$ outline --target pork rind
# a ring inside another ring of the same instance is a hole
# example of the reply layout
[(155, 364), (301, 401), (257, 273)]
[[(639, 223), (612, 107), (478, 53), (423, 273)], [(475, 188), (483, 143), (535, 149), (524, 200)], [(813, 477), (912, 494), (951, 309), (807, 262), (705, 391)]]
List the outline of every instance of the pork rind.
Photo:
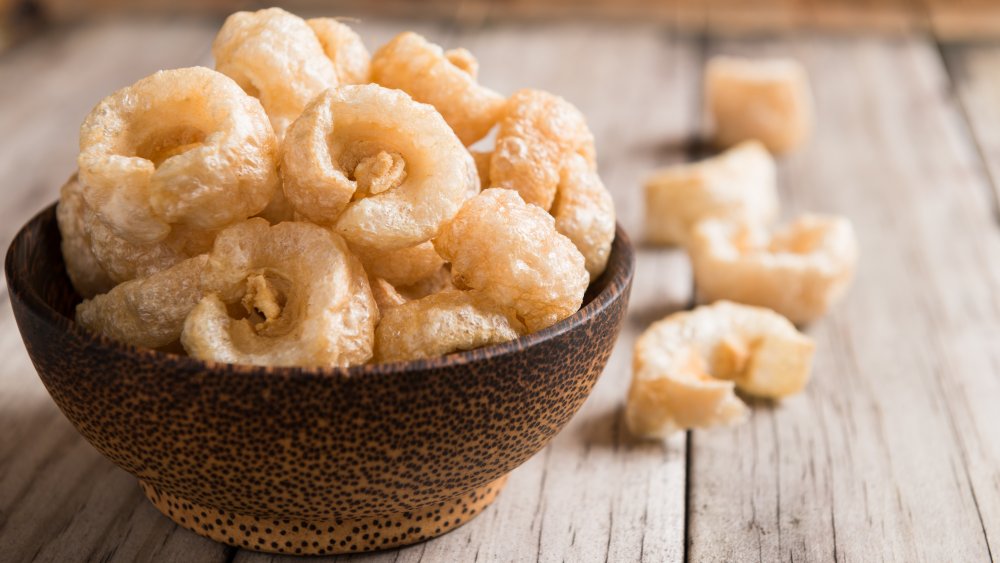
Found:
[(276, 139), (259, 102), (244, 93), (230, 78), (209, 69), (198, 67), (158, 72), (103, 99), (86, 118), (80, 131), (79, 180), (85, 185), (84, 198), (91, 209), (119, 237), (139, 245), (165, 240), (175, 225), (204, 230), (216, 229), (261, 212), (278, 187)]
[(272, 226), (262, 219), (251, 219), (226, 229), (219, 234), (202, 276), (202, 285), (206, 293), (185, 321), (181, 341), (188, 354), (196, 358), (221, 362), (281, 366), (345, 366), (363, 363), (371, 358), (375, 325), (378, 319), (378, 312), (363, 268), (340, 237), (325, 228), (307, 223), (287, 222)]
[(313, 18), (305, 21), (315, 34), (321, 45), (325, 54), (333, 64), (338, 84), (361, 84), (370, 82), (370, 55), (359, 35), (347, 25), (333, 18)]
[(615, 235), (615, 213), (613, 200), (603, 184), (594, 167), (583, 157), (573, 153), (568, 159), (562, 173), (556, 197), (551, 210), (558, 231), (569, 238), (577, 247), (585, 258), (585, 266), (590, 276), (590, 281), (594, 280), (605, 270)]
[(351, 244), (351, 249), (361, 261), (368, 275), (381, 278), (395, 286), (411, 286), (438, 274), (444, 265), (444, 261), (437, 252), (432, 243), (428, 241), (415, 246), (401, 249), (384, 251)]
[(774, 154), (790, 151), (803, 143), (812, 128), (812, 97), (807, 74), (801, 64), (791, 59), (748, 59), (718, 56), (711, 59), (707, 65), (705, 82), (706, 104), (715, 125), (714, 140), (717, 145), (727, 147), (747, 140), (758, 139)]
[(694, 231), (690, 252), (698, 293), (707, 302), (724, 299), (773, 309), (797, 324), (808, 323), (821, 317), (845, 292), (853, 278), (858, 256), (857, 240), (850, 221), (842, 217), (818, 215), (805, 215), (770, 235), (764, 228), (752, 224), (722, 220), (709, 220), (699, 224)]
[(76, 320), (80, 325), (91, 331), (128, 344), (152, 348), (164, 347), (179, 340), (185, 318), (202, 297), (201, 283), (201, 273), (208, 259), (206, 254), (180, 262), (169, 268), (149, 276), (119, 284), (106, 293), (84, 301), (76, 307)]
[(267, 113), (278, 139), (283, 139), (286, 130), (316, 95), (338, 84), (337, 71), (313, 29), (302, 19), (279, 8), (270, 8), (252, 12), (236, 12), (228, 17), (213, 42), (212, 51), (218, 71), (232, 78), (249, 94), (259, 99)]
[(415, 246), (435, 236), (443, 224), (455, 214), (470, 191), (478, 188), (478, 178), (472, 157), (433, 107), (413, 101), (406, 93), (373, 85), (344, 86), (329, 90), (315, 100), (290, 129), (282, 150), (282, 169), (285, 195), (297, 212), (311, 221), (335, 225), (336, 231), (354, 244), (371, 248), (391, 250)]
[(504, 98), (497, 93), (476, 83), (476, 72), (478, 65), (468, 51), (460, 50), (445, 52), (439, 47), (414, 32), (404, 32), (376, 51), (371, 60), (372, 81), (387, 87), (405, 91), (417, 101), (430, 104), (438, 110), (463, 144), (470, 145), (485, 136), (496, 122), (504, 106)]
[(510, 189), (518, 192), (525, 201), (549, 210), (555, 198), (561, 175), (572, 155), (580, 155), (590, 166), (595, 166), (596, 157), (593, 137), (582, 114), (570, 103), (558, 96), (539, 90), (523, 89), (513, 94), (504, 107), (503, 116), (499, 123), (495, 148), (492, 154), (489, 167), (490, 187)]
[(61, 248), (67, 273), (74, 288), (81, 297), (88, 298), (106, 292), (116, 285), (101, 265), (91, 249), (91, 239), (85, 228), (86, 204), (83, 197), (83, 188), (75, 174), (60, 189), (60, 198), (56, 211), (56, 215), (61, 237)]
[(799, 333), (788, 320), (769, 310), (721, 301), (711, 305), (671, 315), (649, 327), (640, 337), (635, 345), (632, 382), (628, 395), (625, 417), (630, 431), (640, 437), (663, 438), (681, 430), (739, 423), (746, 417), (747, 407), (733, 392), (737, 388), (751, 395), (770, 398), (780, 398), (799, 392), (808, 381), (814, 348), (812, 340)]
[(376, 330), (375, 362), (403, 361), (437, 356), (515, 339), (526, 332), (524, 327), (516, 320), (497, 310), (493, 304), (468, 291), (448, 290), (383, 310), (383, 317)]
[(531, 333), (543, 329), (574, 313), (580, 308), (589, 280), (583, 257), (571, 241), (556, 230), (554, 219), (539, 207), (525, 203), (515, 190), (490, 188), (469, 200), (433, 243), (440, 255), (451, 263), (451, 271), (456, 287), (472, 289), (503, 309), (512, 311)]
[(394, 286), (384, 279), (375, 277), (369, 276), (369, 282), (373, 297), (382, 318), (386, 310), (406, 303), (408, 300), (398, 292)]
[(701, 220), (714, 217), (723, 217), (767, 225), (776, 219), (779, 209), (776, 181), (776, 167), (773, 159), (761, 143), (748, 140), (714, 157), (699, 162), (666, 167), (655, 172), (645, 181), (646, 217), (646, 238), (651, 243), (670, 245), (686, 245), (692, 228)]

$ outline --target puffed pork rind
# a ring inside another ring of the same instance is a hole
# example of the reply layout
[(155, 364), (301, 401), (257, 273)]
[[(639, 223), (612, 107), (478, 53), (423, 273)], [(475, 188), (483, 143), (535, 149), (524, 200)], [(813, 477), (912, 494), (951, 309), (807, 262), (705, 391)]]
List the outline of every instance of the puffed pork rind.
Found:
[(758, 139), (774, 154), (785, 153), (798, 147), (806, 140), (812, 128), (813, 101), (807, 73), (800, 63), (791, 59), (750, 59), (722, 56), (711, 58), (707, 66), (705, 76), (706, 105), (714, 123), (714, 141), (718, 146), (727, 147), (748, 140)]
[(674, 314), (651, 325), (635, 343), (633, 363), (633, 376), (626, 405), (625, 418), (630, 431), (637, 436), (649, 438), (664, 438), (682, 430), (740, 423), (747, 415), (747, 407), (735, 394), (736, 387), (751, 395), (770, 398), (780, 398), (799, 392), (808, 381), (814, 348), (812, 340), (799, 333), (788, 320), (766, 309), (721, 301), (712, 305)]
[(771, 234), (765, 229), (753, 224), (723, 220), (708, 220), (697, 226), (689, 249), (699, 297), (708, 302), (723, 299), (772, 309), (797, 324), (806, 324), (823, 316), (843, 296), (853, 279), (859, 254), (857, 240), (851, 222), (844, 217), (807, 214)]
[(670, 166), (654, 172), (647, 179), (644, 186), (646, 209), (646, 238), (649, 243), (668, 245), (686, 245), (692, 228), (701, 220), (714, 217), (723, 217), (766, 225), (770, 224), (778, 217), (779, 205), (776, 182), (776, 167), (772, 157), (761, 143), (748, 140), (712, 158), (693, 163)]
[(277, 170), (277, 142), (260, 103), (246, 94), (230, 78), (202, 66), (157, 72), (103, 99), (84, 120), (80, 133), (79, 180), (85, 186), (84, 195), (87, 204), (116, 235), (135, 244), (147, 244), (165, 240), (175, 224), (205, 230), (217, 229), (262, 211), (279, 185)]
[(85, 229), (86, 203), (83, 197), (83, 187), (78, 181), (75, 173), (63, 186), (60, 191), (60, 197), (56, 212), (57, 221), (61, 236), (61, 249), (68, 276), (74, 288), (81, 297), (88, 298), (109, 291), (115, 284), (92, 251), (90, 236)]

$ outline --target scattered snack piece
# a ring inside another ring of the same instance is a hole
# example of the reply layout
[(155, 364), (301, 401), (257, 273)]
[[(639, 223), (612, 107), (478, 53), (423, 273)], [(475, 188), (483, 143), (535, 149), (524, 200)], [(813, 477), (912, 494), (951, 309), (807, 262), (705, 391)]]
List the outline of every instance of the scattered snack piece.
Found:
[(524, 89), (515, 93), (507, 102), (499, 126), (495, 146), (489, 165), (490, 187), (510, 189), (518, 192), (525, 202), (537, 205), (548, 211), (553, 204), (562, 173), (571, 155), (578, 154), (591, 166), (595, 166), (596, 159), (593, 136), (579, 110), (561, 97), (539, 90)]
[(320, 43), (326, 56), (333, 63), (338, 85), (370, 83), (370, 55), (359, 35), (347, 25), (334, 18), (323, 17), (306, 20), (307, 25), (312, 29)]
[(108, 292), (85, 301), (77, 306), (76, 321), (85, 328), (113, 339), (133, 345), (153, 348), (164, 347), (179, 340), (185, 319), (202, 297), (201, 284), (201, 273), (207, 261), (206, 254), (182, 262), (167, 269), (143, 278), (119, 284)]
[(383, 317), (376, 330), (375, 361), (382, 362), (402, 361), (437, 356), (513, 340), (526, 333), (524, 327), (516, 320), (500, 312), (489, 302), (471, 292), (451, 289), (383, 310)]
[(217, 70), (233, 79), (249, 94), (259, 99), (270, 120), (278, 140), (282, 139), (288, 126), (296, 119), (313, 98), (326, 89), (338, 85), (337, 71), (313, 29), (302, 19), (279, 8), (270, 8), (252, 12), (243, 11), (234, 13), (227, 18), (211, 46)]
[(282, 149), (282, 169), (285, 195), (298, 213), (315, 223), (334, 224), (338, 233), (356, 245), (389, 250), (414, 246), (432, 238), (458, 210), (470, 190), (478, 188), (478, 178), (473, 158), (433, 107), (413, 101), (406, 93), (372, 84), (360, 86), (344, 86), (328, 90), (315, 99), (291, 127)]
[(371, 63), (372, 80), (380, 85), (405, 91), (417, 101), (430, 104), (438, 110), (464, 145), (470, 145), (485, 136), (496, 122), (504, 106), (504, 98), (497, 93), (476, 83), (478, 64), (469, 52), (463, 49), (446, 52), (416, 33), (404, 31), (374, 53)]
[(158, 72), (103, 99), (86, 118), (80, 131), (79, 177), (87, 204), (119, 237), (135, 243), (151, 243), (166, 239), (175, 223), (199, 229), (217, 229), (262, 211), (278, 187), (276, 138), (259, 103), (241, 90), (231, 79), (210, 69), (195, 67)]
[(109, 291), (115, 284), (96, 258), (91, 247), (91, 239), (85, 228), (86, 203), (83, 198), (83, 187), (74, 174), (60, 190), (60, 198), (56, 211), (57, 221), (61, 236), (61, 248), (66, 266), (67, 273), (74, 288), (81, 297), (88, 298)]
[(848, 219), (835, 216), (805, 215), (770, 235), (764, 228), (746, 223), (721, 220), (708, 220), (696, 226), (689, 249), (699, 296), (707, 302), (723, 299), (769, 308), (783, 315), (796, 324), (808, 323), (822, 316), (845, 292), (853, 277), (858, 256), (858, 245), (852, 225)]
[(636, 436), (663, 438), (680, 430), (738, 423), (746, 417), (747, 407), (734, 393), (735, 387), (753, 396), (780, 398), (799, 392), (808, 381), (814, 348), (812, 340), (799, 333), (788, 320), (769, 310), (722, 301), (712, 305), (699, 307), (692, 311), (676, 313), (650, 326), (640, 337), (635, 346), (632, 383), (629, 391), (625, 414), (628, 427)]
[[(206, 293), (185, 320), (181, 341), (188, 354), (196, 358), (221, 362), (281, 366), (345, 366), (367, 362), (371, 357), (378, 311), (363, 268), (342, 239), (328, 229), (307, 223), (289, 222), (271, 226), (263, 219), (251, 219), (222, 231), (218, 236), (202, 275), (202, 285)], [(243, 314), (234, 314), (241, 307)]]
[(812, 120), (812, 98), (807, 73), (800, 63), (791, 59), (757, 60), (718, 56), (709, 61), (706, 71), (706, 105), (714, 121), (715, 130), (714, 139), (718, 146), (727, 147), (752, 139), (760, 140), (774, 154), (785, 153), (801, 145), (810, 132)]
[(540, 208), (526, 203), (512, 190), (489, 188), (468, 201), (435, 241), (435, 246), (441, 256), (451, 263), (453, 278), (457, 287), (474, 289), (501, 308), (511, 310), (530, 332), (541, 330), (571, 315), (580, 308), (589, 279), (582, 255), (572, 242), (556, 230), (554, 219)]
[(592, 281), (605, 271), (616, 229), (614, 203), (596, 171), (586, 159), (578, 154), (571, 154), (563, 170), (559, 186), (551, 211), (555, 219), (556, 229), (571, 240), (584, 256), (586, 268)]
[(646, 216), (646, 238), (651, 243), (670, 245), (686, 245), (692, 229), (700, 220), (712, 217), (725, 217), (768, 225), (776, 219), (779, 207), (776, 184), (776, 167), (773, 159), (761, 143), (748, 140), (712, 158), (698, 162), (671, 166), (655, 171), (645, 182)]

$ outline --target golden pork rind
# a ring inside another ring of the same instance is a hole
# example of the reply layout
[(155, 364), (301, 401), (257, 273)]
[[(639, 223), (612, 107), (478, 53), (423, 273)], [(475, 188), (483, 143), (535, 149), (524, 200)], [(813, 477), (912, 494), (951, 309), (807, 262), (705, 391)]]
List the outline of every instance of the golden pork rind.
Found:
[(175, 225), (207, 230), (216, 229), (261, 212), (278, 187), (276, 139), (258, 100), (246, 95), (231, 79), (210, 69), (195, 67), (157, 72), (103, 99), (84, 120), (80, 134), (79, 177), (87, 204), (118, 237), (141, 245), (165, 240)]
[(585, 158), (577, 154), (571, 154), (563, 170), (556, 197), (551, 210), (558, 231), (569, 238), (577, 247), (585, 258), (585, 265), (592, 281), (605, 271), (615, 234), (615, 213), (613, 201), (596, 171)]
[(394, 286), (409, 286), (436, 275), (444, 265), (444, 261), (437, 252), (431, 242), (427, 241), (418, 245), (397, 250), (390, 250), (386, 251), (355, 245), (350, 245), (351, 249), (360, 260), (369, 276), (380, 277)]
[(291, 127), (282, 149), (282, 170), (285, 195), (298, 213), (316, 223), (335, 224), (335, 230), (353, 244), (377, 249), (392, 250), (415, 246), (434, 237), (443, 224), (455, 214), (470, 191), (478, 188), (478, 178), (472, 157), (433, 107), (413, 101), (406, 93), (372, 84), (330, 89), (317, 98)]
[(56, 212), (57, 221), (61, 236), (61, 249), (67, 273), (74, 288), (81, 297), (88, 298), (109, 291), (115, 284), (95, 256), (91, 248), (91, 239), (85, 228), (86, 203), (83, 197), (83, 188), (75, 174), (60, 189), (60, 197)]
[(776, 181), (776, 168), (773, 158), (760, 142), (747, 141), (711, 158), (699, 162), (670, 166), (654, 172), (645, 182), (646, 218), (646, 238), (651, 243), (670, 245), (686, 245), (692, 228), (700, 221), (712, 217), (724, 217), (767, 225), (776, 219), (779, 209)]
[(541, 330), (571, 315), (580, 308), (589, 280), (583, 256), (570, 240), (556, 230), (554, 219), (539, 207), (525, 203), (514, 190), (490, 188), (468, 201), (433, 243), (440, 255), (451, 264), (451, 271), (456, 287), (473, 289), (504, 310), (511, 310), (530, 332)]
[(718, 146), (727, 147), (747, 140), (758, 139), (774, 154), (790, 151), (803, 143), (812, 128), (812, 97), (807, 74), (801, 64), (791, 59), (752, 59), (718, 56), (709, 61), (705, 75), (706, 106), (715, 123), (714, 141)]
[(196, 358), (221, 362), (278, 366), (346, 366), (363, 363), (371, 359), (375, 325), (378, 320), (378, 312), (363, 268), (342, 239), (330, 230), (309, 223), (285, 222), (271, 227), (265, 219), (254, 218), (225, 229), (219, 234), (202, 275), (202, 285), (206, 293), (185, 321), (181, 341), (188, 354)]
[(521, 323), (496, 309), (495, 305), (472, 292), (451, 289), (437, 293), (384, 310), (382, 318), (376, 330), (375, 362), (404, 361), (438, 356), (516, 339), (525, 333), (525, 329)]
[(207, 255), (201, 255), (181, 262), (171, 267), (146, 277), (119, 284), (108, 292), (84, 301), (76, 307), (76, 319), (79, 324), (91, 331), (128, 344), (152, 348), (162, 347), (178, 341), (185, 319), (202, 297), (201, 280), (202, 271), (208, 259)]
[(301, 113), (313, 98), (323, 91), (338, 84), (337, 71), (333, 62), (328, 58), (316, 33), (304, 20), (279, 8), (270, 8), (252, 12), (236, 12), (228, 17), (213, 42), (212, 51), (218, 71), (232, 78), (249, 94), (259, 99), (267, 113), (278, 139), (283, 139), (286, 129)]
[(404, 90), (417, 101), (430, 104), (436, 108), (464, 145), (470, 145), (485, 136), (496, 122), (504, 106), (504, 98), (497, 93), (478, 84), (476, 80), (477, 63), (470, 53), (464, 49), (445, 52), (439, 47), (414, 32), (403, 32), (376, 51), (371, 60), (372, 81), (386, 87)]
[(734, 393), (735, 387), (753, 396), (780, 398), (799, 392), (808, 381), (814, 348), (812, 340), (799, 333), (788, 320), (766, 309), (722, 301), (688, 312), (675, 313), (651, 325), (637, 340), (634, 351), (632, 383), (628, 395), (625, 416), (629, 430), (637, 436), (664, 438), (680, 430), (738, 423), (746, 417), (747, 407)]
[(721, 299), (770, 308), (797, 324), (808, 323), (822, 316), (845, 292), (853, 277), (858, 257), (858, 245), (851, 222), (842, 216), (804, 215), (770, 235), (763, 227), (747, 223), (722, 220), (707, 220), (696, 227), (689, 250), (698, 291), (701, 298), (709, 302)]
[(305, 20), (308, 26), (312, 29), (320, 43), (326, 56), (333, 64), (338, 84), (361, 84), (370, 82), (370, 55), (359, 35), (347, 25), (336, 19), (324, 17)]
[(525, 201), (549, 210), (555, 198), (561, 175), (572, 155), (580, 155), (591, 167), (595, 166), (596, 159), (593, 135), (588, 128), (584, 116), (571, 104), (559, 96), (538, 90), (524, 89), (517, 92), (508, 99), (498, 129), (495, 147), (489, 165), (490, 187), (510, 189), (518, 192)]

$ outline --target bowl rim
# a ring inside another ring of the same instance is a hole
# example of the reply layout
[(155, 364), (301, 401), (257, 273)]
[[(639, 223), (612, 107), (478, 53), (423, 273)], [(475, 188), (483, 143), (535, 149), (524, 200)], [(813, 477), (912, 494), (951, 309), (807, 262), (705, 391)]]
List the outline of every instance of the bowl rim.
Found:
[[(575, 313), (551, 326), (511, 341), (429, 358), (343, 367), (264, 366), (248, 364), (238, 364), (203, 360), (125, 343), (88, 331), (56, 310), (32, 287), (14, 274), (14, 248), (26, 244), (25, 239), (29, 226), (42, 222), (49, 214), (54, 224), (57, 201), (45, 207), (19, 228), (9, 245), (3, 262), (10, 300), (17, 298), (31, 311), (55, 329), (72, 333), (82, 340), (92, 340), (102, 347), (114, 349), (125, 355), (147, 356), (152, 361), (190, 371), (239, 373), (244, 375), (296, 377), (347, 378), (410, 374), (457, 367), (513, 354), (554, 338), (587, 323), (630, 289), (636, 266), (635, 247), (620, 223), (616, 221), (615, 237), (608, 261), (608, 269), (598, 279), (608, 276), (603, 289)], [(609, 269), (614, 264), (620, 266), (616, 272)]]

